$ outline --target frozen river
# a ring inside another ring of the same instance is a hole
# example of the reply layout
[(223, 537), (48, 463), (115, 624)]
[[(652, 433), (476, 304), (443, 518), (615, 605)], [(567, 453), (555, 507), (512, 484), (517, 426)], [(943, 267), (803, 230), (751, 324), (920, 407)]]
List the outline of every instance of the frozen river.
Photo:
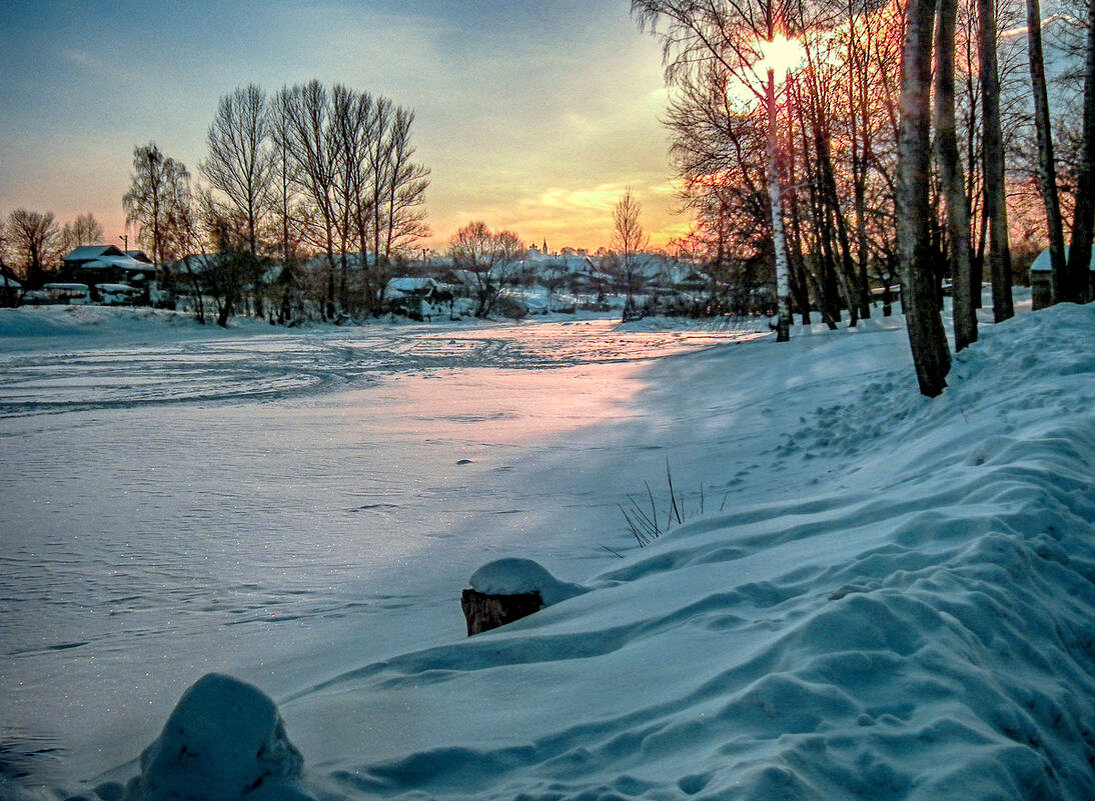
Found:
[(483, 327), (389, 326), (205, 335), (196, 329), (114, 337), (5, 339), (0, 360), (0, 772), (28, 774), (33, 781), (90, 775), (133, 757), (153, 738), (181, 691), (205, 671), (230, 672), (258, 683), (277, 698), (350, 666), (463, 633), (458, 596), (472, 570), (487, 560), (512, 553), (539, 559), (578, 579), (628, 541), (615, 501), (636, 488), (624, 477), (584, 475), (580, 454), (614, 447), (616, 426), (634, 423), (644, 364), (659, 357), (743, 338), (735, 331), (620, 330), (610, 321), (586, 320)]

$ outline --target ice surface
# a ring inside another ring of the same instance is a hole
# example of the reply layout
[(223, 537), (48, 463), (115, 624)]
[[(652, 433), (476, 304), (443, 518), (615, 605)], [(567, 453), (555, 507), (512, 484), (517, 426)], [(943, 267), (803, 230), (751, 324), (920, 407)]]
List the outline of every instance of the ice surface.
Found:
[[(982, 329), (982, 340), (956, 357), (948, 389), (931, 402), (918, 395), (898, 321), (870, 320), (851, 332), (798, 331), (790, 343), (754, 342), (674, 356), (632, 373), (600, 372), (615, 362), (546, 368), (544, 384), (521, 383), (521, 405), (486, 404), (487, 390), (459, 369), (417, 382), (390, 402), (443, 427), (444, 450), (435, 463), (465, 484), (448, 498), (480, 493), (445, 537), (394, 558), (391, 574), (418, 586), (405, 609), (384, 612), (423, 635), (410, 647), (395, 631), (368, 627), (397, 648), (372, 650), (316, 615), (303, 626), (329, 637), (327, 659), (285, 658), (251, 680), (274, 698), (305, 761), (304, 790), (321, 799), (705, 799), (902, 800), (1038, 798), (1078, 801), (1095, 797), (1095, 478), (1095, 308), (1065, 305)], [(528, 558), (590, 589), (510, 626), (465, 640), (454, 597), (486, 551)], [(668, 526), (667, 456), (684, 520), (644, 550), (630, 547), (616, 504), (650, 484), (660, 520)], [(585, 400), (585, 414), (536, 417), (559, 397), (565, 370), (578, 368), (570, 392), (612, 375), (615, 405)], [(480, 434), (503, 431), (487, 449), (452, 448), (465, 425)], [(279, 418), (282, 437), (316, 417), (297, 415), (308, 403)], [(449, 410), (428, 392), (429, 383), (462, 389)], [(333, 394), (331, 406), (357, 414), (353, 394)], [(429, 623), (430, 615), (452, 608), (450, 628)], [(330, 566), (355, 560), (332, 542)], [(407, 379), (363, 392), (374, 402)], [(260, 404), (239, 404), (249, 414), (269, 418)], [(228, 424), (204, 441), (225, 445)], [(134, 774), (120, 759), (109, 779)], [(93, 411), (73, 415), (94, 433)], [(44, 436), (22, 427), (18, 437), (41, 443)], [(84, 774), (90, 788), (105, 777)]]

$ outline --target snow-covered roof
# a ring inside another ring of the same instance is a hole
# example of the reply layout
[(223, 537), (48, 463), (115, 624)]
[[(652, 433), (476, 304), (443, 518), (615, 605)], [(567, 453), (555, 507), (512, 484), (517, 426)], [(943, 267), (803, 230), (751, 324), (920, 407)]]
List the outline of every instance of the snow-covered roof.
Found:
[(131, 272), (144, 272), (149, 270), (152, 266), (150, 262), (140, 261), (112, 246), (81, 246), (64, 258), (64, 262), (74, 265), (83, 270), (93, 270), (118, 269)]
[[(1038, 255), (1030, 267), (1030, 272), (1052, 272), (1052, 265), (1050, 249), (1046, 248)], [(1095, 249), (1093, 249), (1089, 269), (1095, 271)], [(1065, 250), (1065, 259), (1067, 261), (1070, 248), (1066, 245)]]
[(393, 278), (386, 285), (386, 293), (413, 294), (426, 292), (435, 288), (437, 283), (431, 278), (427, 277), (402, 276)]
[(88, 291), (89, 288), (87, 284), (71, 282), (56, 282), (44, 284), (41, 288), (45, 291)]
[(64, 262), (78, 262), (99, 259), (105, 256), (122, 257), (126, 257), (125, 253), (115, 246), (111, 245), (84, 245), (76, 248), (63, 259)]
[(114, 293), (128, 293), (137, 291), (130, 284), (114, 283), (103, 283), (95, 285), (99, 292)]

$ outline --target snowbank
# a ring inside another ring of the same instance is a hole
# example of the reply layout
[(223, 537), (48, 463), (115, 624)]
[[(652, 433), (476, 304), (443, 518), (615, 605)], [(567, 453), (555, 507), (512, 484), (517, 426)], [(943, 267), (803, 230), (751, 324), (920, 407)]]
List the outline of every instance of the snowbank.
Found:
[[(1095, 450), (1095, 307), (1062, 306), (982, 329), (982, 341), (956, 357), (948, 390), (931, 402), (919, 396), (908, 363), (863, 372), (868, 352), (904, 352), (901, 331), (819, 333), (784, 346), (756, 343), (706, 351), (653, 371), (663, 403), (646, 425), (684, 421), (694, 440), (674, 443), (674, 459), (703, 462), (710, 492), (726, 492), (721, 510), (693, 513), (683, 525), (582, 583), (590, 590), (559, 601), (517, 625), (362, 665), (283, 698), (280, 712), (308, 764), (301, 784), (313, 798), (509, 801), (664, 799), (935, 801), (941, 798), (1088, 801), (1095, 793)], [(586, 453), (603, 494), (619, 477), (606, 453)], [(227, 746), (214, 762), (236, 769)], [(481, 585), (498, 588), (489, 570)]]
[[(1095, 480), (1095, 308), (1066, 307), (999, 325), (957, 360), (951, 387), (934, 402), (920, 398), (902, 366), (786, 427), (771, 482), (791, 481), (790, 493), (697, 518), (595, 579), (596, 589), (548, 608), (517, 626), (370, 665), (304, 692), (285, 706), (316, 748), (352, 736), (359, 747), (330, 763), (328, 779), (338, 793), (352, 798), (537, 799), (583, 798), (856, 799), (1024, 798), (1087, 799), (1095, 796), (1095, 627)], [(381, 710), (390, 712), (380, 731), (363, 732), (353, 721), (382, 719)]]
[[(0, 310), (0, 353), (40, 347), (46, 340), (60, 346), (75, 346), (75, 342), (97, 345), (115, 341), (137, 341), (160, 340), (167, 336), (224, 336), (224, 330), (212, 324), (202, 325), (189, 314), (161, 309), (91, 305), (48, 305)], [(230, 322), (234, 330), (268, 331), (272, 328), (261, 320), (237, 318)]]

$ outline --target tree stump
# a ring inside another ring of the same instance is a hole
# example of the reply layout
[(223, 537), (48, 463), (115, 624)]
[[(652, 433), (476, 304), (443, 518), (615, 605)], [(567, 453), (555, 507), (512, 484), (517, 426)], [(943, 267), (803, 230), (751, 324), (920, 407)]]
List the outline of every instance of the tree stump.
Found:
[(495, 595), (485, 594), (469, 588), (462, 591), (461, 605), (466, 619), (468, 636), (491, 630), (539, 611), (544, 605), (539, 591), (506, 595)]

